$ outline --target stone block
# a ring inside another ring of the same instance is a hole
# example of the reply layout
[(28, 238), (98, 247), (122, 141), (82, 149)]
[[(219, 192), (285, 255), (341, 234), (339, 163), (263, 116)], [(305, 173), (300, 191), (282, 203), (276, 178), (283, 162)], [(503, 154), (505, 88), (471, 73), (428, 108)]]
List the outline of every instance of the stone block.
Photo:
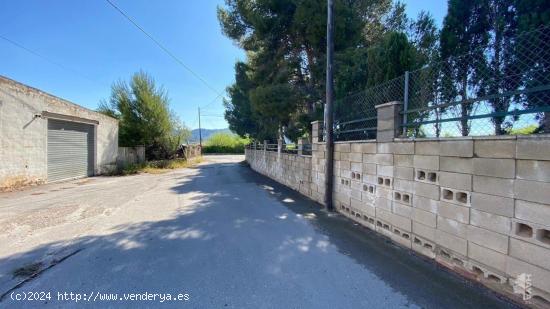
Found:
[(447, 157), (440, 157), (440, 171), (455, 172), (469, 174), (473, 174), (473, 158)]
[(414, 159), (413, 163), (415, 168), (425, 169), (437, 171), (439, 170), (439, 158), (440, 157), (436, 156), (415, 155), (414, 154)]
[(414, 208), (413, 206), (412, 213), (412, 217), (413, 221), (415, 221), (430, 227), (435, 228), (436, 228), (437, 225), (436, 214), (428, 211), (423, 210), (419, 208)]
[(440, 142), (440, 156), (459, 157), (473, 157), (473, 140), (463, 140), (461, 141), (444, 141)]
[(344, 153), (348, 153), (352, 150), (351, 149), (350, 143), (335, 143), (334, 146), (334, 150), (340, 152)]
[(543, 182), (550, 182), (550, 161), (545, 161), (523, 160), (517, 160), (516, 164), (517, 166), (516, 174), (516, 178), (526, 180), (538, 181)]
[(479, 227), (499, 233), (505, 235), (509, 235), (511, 230), (511, 222), (510, 218), (480, 211), (471, 208), (470, 215), (470, 224)]
[(339, 169), (347, 170), (351, 170), (351, 163), (348, 161), (338, 161), (333, 165)]
[[(396, 132), (393, 130), (378, 130), (377, 133), (377, 141), (380, 142), (392, 142), (396, 136)], [(380, 120), (379, 118), (378, 122), (380, 123), (384, 123), (384, 120)]]
[(372, 163), (363, 163), (363, 174), (377, 175), (377, 168), (376, 164)]
[(368, 175), (363, 175), (362, 182), (364, 183), (373, 184), (377, 184), (377, 176), (375, 175), (370, 175), (366, 174)]
[(340, 160), (343, 161), (350, 161), (350, 157), (349, 154), (351, 153), (347, 152), (348, 153), (344, 152), (340, 152)]
[(393, 153), (396, 154), (414, 154), (415, 150), (415, 143), (413, 142), (395, 142), (393, 148)]
[(395, 227), (393, 227), (393, 233), (391, 237), (390, 237), (393, 241), (402, 246), (406, 248), (411, 249), (412, 240), (411, 237), (410, 233), (402, 231), (399, 229)]
[(414, 156), (412, 155), (399, 155), (395, 154), (394, 157), (395, 166), (409, 167), (413, 167), (414, 166), (413, 162)]
[(377, 165), (377, 175), (385, 176), (389, 177), (393, 177), (394, 175), (394, 167), (390, 165)]
[(395, 166), (394, 169), (394, 177), (398, 179), (409, 180), (414, 180), (414, 169), (411, 167), (407, 167)]
[(415, 169), (415, 179), (413, 180), (417, 181), (436, 185), (439, 185), (439, 172), (429, 170), (421, 169), (417, 169), (419, 168)]
[(534, 202), (541, 203), (550, 203), (550, 183), (522, 180), (516, 180), (514, 188), (515, 196), (518, 199)]
[(415, 142), (415, 154), (422, 155), (439, 155), (440, 153), (440, 145), (439, 141), (419, 141)]
[(361, 200), (362, 192), (361, 190), (356, 190), (352, 189), (350, 193), (350, 197), (354, 198), (358, 200)]
[(481, 228), (471, 225), (467, 225), (467, 240), (474, 243), (504, 254), (508, 254), (508, 247), (509, 237), (498, 233)]
[(433, 200), (439, 200), (440, 195), (440, 191), (439, 186), (418, 182), (414, 182), (414, 194), (417, 195), (421, 196), (426, 197)]
[(412, 220), (409, 218), (403, 217), (396, 214), (390, 213), (388, 215), (389, 222), (392, 226), (397, 227), (402, 230), (409, 232), (412, 232)]
[(514, 217), (514, 199), (474, 192), (472, 192), (471, 197), (471, 207), (475, 209), (494, 214), (509, 217)]
[(386, 199), (391, 200), (393, 199), (393, 193), (391, 189), (389, 188), (384, 187), (380, 186), (377, 186), (376, 191), (376, 193), (375, 193), (377, 197), (382, 197)]
[(468, 257), (473, 260), (502, 272), (504, 273), (506, 272), (507, 256), (503, 254), (498, 252), (479, 245), (469, 241), (468, 248)]
[(363, 154), (363, 163), (376, 164), (376, 159), (375, 154)]
[(513, 257), (543, 268), (550, 271), (550, 251), (549, 249), (537, 246), (528, 242), (525, 242), (519, 239), (511, 238), (510, 241), (510, 250), (509, 255)]
[(498, 139), (494, 140), (474, 140), (474, 153), (477, 157), (484, 158), (515, 158), (516, 150), (516, 139)]
[(412, 212), (413, 208), (410, 206), (402, 204), (399, 202), (394, 201), (393, 204), (393, 213), (394, 213), (400, 216), (408, 218), (412, 218)]
[(375, 154), (374, 157), (375, 162), (374, 163), (381, 165), (393, 165), (393, 154)]
[(419, 253), (432, 259), (434, 259), (436, 255), (435, 254), (435, 248), (436, 248), (435, 244), (420, 237), (416, 235), (413, 235), (412, 248), (415, 251)]
[(355, 162), (351, 162), (350, 165), (350, 170), (353, 172), (363, 173), (362, 172), (363, 168), (363, 164), (361, 163)]
[(468, 225), (459, 222), (454, 220), (448, 219), (444, 217), (440, 216), (437, 216), (437, 229), (444, 231), (462, 238), (467, 239), (467, 234), (468, 230), (467, 229)]
[(473, 177), (473, 188), (474, 192), (484, 193), (493, 195), (506, 197), (510, 198), (514, 198), (514, 180), (511, 179), (495, 178), (496, 177), (478, 176), (477, 175)]
[(357, 199), (353, 197), (352, 196), (350, 205), (351, 207), (359, 210), (363, 208), (363, 204), (365, 204), (359, 199)]
[(409, 193), (413, 193), (414, 191), (414, 182), (412, 181), (401, 179), (394, 179), (394, 188), (395, 190), (404, 191)]
[(439, 201), (416, 195), (414, 195), (413, 198), (413, 207), (418, 208), (422, 210), (430, 212), (435, 214), (436, 213), (439, 205)]
[(363, 203), (361, 209), (364, 213), (366, 215), (373, 218), (375, 217), (375, 209), (377, 208), (368, 205), (368, 204)]
[(546, 270), (542, 268), (520, 260), (513, 257), (508, 256), (506, 266), (506, 274), (513, 278), (515, 278), (519, 275), (523, 273), (527, 274), (531, 274), (532, 283), (534, 287), (538, 288), (545, 291), (550, 291), (550, 271)]
[(470, 223), (470, 210), (469, 208), (441, 201), (438, 207), (438, 212), (436, 213), (440, 216), (460, 222), (466, 224)]
[(515, 200), (515, 212), (514, 217), (520, 219), (541, 224), (545, 225), (550, 226), (550, 205), (546, 204), (541, 204), (535, 203), (519, 200)]
[(472, 175), (466, 174), (446, 172), (439, 172), (439, 184), (444, 187), (461, 190), (472, 191)]
[(503, 178), (515, 178), (515, 159), (496, 159), (478, 158), (474, 158), (474, 174), (476, 175), (489, 176)]
[(448, 233), (440, 230), (435, 230), (435, 234), (436, 238), (435, 240), (436, 244), (449, 249), (458, 253), (466, 257), (467, 253), (467, 241), (464, 239)]
[(389, 154), (393, 154), (394, 144), (395, 143), (377, 143), (377, 153)]
[(522, 137), (518, 136), (518, 139), (516, 145), (516, 158), (519, 159), (542, 160), (550, 160), (550, 139), (547, 137)]
[(444, 201), (449, 203), (453, 203), (461, 206), (470, 207), (470, 198), (471, 192), (467, 191), (459, 190), (443, 187), (441, 187), (440, 201)]
[(436, 237), (435, 238), (436, 229), (427, 226), (417, 222), (413, 221), (412, 223), (413, 229), (413, 233), (417, 235), (430, 241), (435, 241)]
[(393, 201), (406, 205), (411, 206), (412, 204), (412, 194), (407, 192), (397, 191), (394, 190), (393, 193)]
[(372, 142), (373, 143), (352, 143), (352, 151), (355, 152), (359, 152), (367, 154), (375, 154), (377, 150), (377, 148), (376, 143)]
[(353, 153), (349, 153), (349, 160), (352, 162), (357, 162), (361, 163), (363, 161), (362, 158), (363, 154), (362, 153), (352, 152)]
[(391, 212), (392, 208), (392, 201), (389, 199), (388, 199), (381, 197), (376, 197), (375, 201), (375, 205), (376, 209), (381, 209)]

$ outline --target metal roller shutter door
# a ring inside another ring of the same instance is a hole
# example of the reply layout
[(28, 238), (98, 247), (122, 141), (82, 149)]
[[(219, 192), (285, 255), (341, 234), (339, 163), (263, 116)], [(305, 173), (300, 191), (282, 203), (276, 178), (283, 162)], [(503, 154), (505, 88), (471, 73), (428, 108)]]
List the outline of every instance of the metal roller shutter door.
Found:
[(79, 123), (52, 119), (48, 119), (48, 136), (47, 159), (48, 182), (66, 179), (89, 176), (93, 175), (94, 158), (93, 154), (94, 146), (94, 126), (89, 124)]

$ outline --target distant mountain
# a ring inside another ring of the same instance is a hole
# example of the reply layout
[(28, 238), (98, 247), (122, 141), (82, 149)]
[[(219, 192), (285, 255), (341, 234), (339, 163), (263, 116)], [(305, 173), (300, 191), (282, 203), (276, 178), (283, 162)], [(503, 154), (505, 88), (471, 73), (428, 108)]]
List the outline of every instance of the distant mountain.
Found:
[[(221, 132), (226, 133), (231, 133), (231, 131), (227, 128), (223, 129), (201, 129), (203, 142), (209, 138), (213, 134)], [(194, 143), (198, 143), (199, 141), (199, 129), (195, 129), (191, 131), (191, 137), (190, 142)]]

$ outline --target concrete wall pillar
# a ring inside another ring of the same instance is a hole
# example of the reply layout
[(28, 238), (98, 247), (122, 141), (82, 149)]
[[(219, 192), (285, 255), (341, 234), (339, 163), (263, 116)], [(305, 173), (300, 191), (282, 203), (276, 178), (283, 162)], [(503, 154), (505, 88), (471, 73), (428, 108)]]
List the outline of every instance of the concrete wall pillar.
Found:
[(400, 114), (402, 107), (402, 102), (398, 101), (394, 101), (375, 106), (375, 108), (377, 111), (377, 142), (392, 142), (394, 138), (399, 136), (400, 132), (400, 125), (402, 122), (402, 115)]
[(277, 160), (279, 161), (281, 157), (282, 149), (283, 145), (283, 141), (282, 138), (279, 138), (277, 141)]
[(304, 139), (303, 138), (299, 138), (298, 141), (297, 148), (298, 146), (298, 155), (303, 155), (303, 154)]
[(312, 143), (317, 143), (322, 141), (322, 135), (321, 128), (322, 130), (322, 125), (320, 121), (313, 121), (312, 123), (311, 121), (312, 129)]

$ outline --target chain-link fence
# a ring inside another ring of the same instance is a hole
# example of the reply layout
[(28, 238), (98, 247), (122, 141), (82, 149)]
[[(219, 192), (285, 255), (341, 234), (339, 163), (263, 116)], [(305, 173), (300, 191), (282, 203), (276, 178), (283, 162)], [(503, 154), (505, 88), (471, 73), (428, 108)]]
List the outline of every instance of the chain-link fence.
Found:
[(377, 121), (375, 106), (392, 101), (403, 101), (403, 135), (407, 137), (440, 137), (506, 135), (544, 133), (550, 133), (550, 27), (544, 27), (515, 35), (504, 34), (490, 37), (489, 44), (459, 57), (451, 57), (443, 61), (432, 64), (356, 94), (335, 101), (334, 130), (335, 140), (359, 140), (375, 138)]
[(335, 101), (334, 128), (334, 140), (338, 141), (353, 140), (367, 140), (376, 138), (377, 122), (377, 113), (374, 106), (393, 101), (403, 101), (404, 81), (404, 77), (402, 76), (365, 90)]
[(546, 133), (550, 131), (550, 27), (543, 27), (536, 30), (522, 33), (516, 36), (503, 36), (491, 38), (488, 46), (459, 57), (453, 57), (410, 73), (408, 79), (408, 98), (405, 102), (404, 117), (404, 135), (416, 137), (443, 137)]

